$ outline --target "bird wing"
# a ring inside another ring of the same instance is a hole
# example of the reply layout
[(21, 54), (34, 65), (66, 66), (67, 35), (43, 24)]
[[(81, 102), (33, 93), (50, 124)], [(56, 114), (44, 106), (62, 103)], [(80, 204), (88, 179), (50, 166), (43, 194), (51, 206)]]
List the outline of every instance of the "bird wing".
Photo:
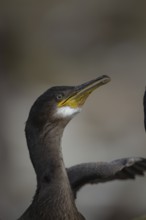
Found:
[(105, 162), (85, 163), (76, 165), (69, 168), (67, 168), (67, 172), (70, 183), (75, 196), (76, 196), (77, 191), (86, 184), (91, 184), (105, 182), (113, 180), (119, 180), (134, 179), (138, 175), (144, 175), (144, 171), (146, 171), (146, 159), (144, 158), (134, 157), (136, 158), (130, 157), (132, 158), (126, 158), (115, 160), (111, 162)]

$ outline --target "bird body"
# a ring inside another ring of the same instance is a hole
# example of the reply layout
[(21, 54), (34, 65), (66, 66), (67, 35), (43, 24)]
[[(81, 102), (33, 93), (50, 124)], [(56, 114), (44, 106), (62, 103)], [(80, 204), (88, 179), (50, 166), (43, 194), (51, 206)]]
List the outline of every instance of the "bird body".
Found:
[(75, 199), (78, 191), (81, 187), (88, 183), (94, 183), (105, 182), (117, 179), (134, 179), (136, 175), (143, 175), (144, 170), (146, 170), (146, 159), (140, 158), (126, 158), (113, 161), (109, 163), (105, 162), (85, 163), (77, 165), (66, 169), (64, 164), (61, 145), (61, 141), (64, 129), (68, 123), (81, 109), (86, 99), (90, 94), (94, 90), (100, 86), (105, 84), (111, 80), (108, 76), (102, 76), (79, 86), (67, 87), (69, 86), (54, 87), (48, 90), (36, 100), (31, 109), (26, 124), (25, 131), (28, 148), (31, 160), (36, 173), (37, 183), (37, 187), (35, 195), (31, 204), (21, 217), (18, 220), (86, 220), (78, 211), (75, 203)]

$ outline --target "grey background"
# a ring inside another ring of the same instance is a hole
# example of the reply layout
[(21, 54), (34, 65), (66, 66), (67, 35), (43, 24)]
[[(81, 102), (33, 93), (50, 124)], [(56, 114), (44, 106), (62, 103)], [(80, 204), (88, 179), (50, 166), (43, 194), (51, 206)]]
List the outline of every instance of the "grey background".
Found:
[[(111, 82), (93, 93), (87, 101), (81, 113), (70, 123), (65, 131), (62, 143), (64, 158), (67, 167), (81, 162), (96, 161), (110, 161), (121, 157), (136, 156), (146, 157), (146, 137), (143, 124), (143, 109), (142, 102), (146, 81), (146, 15), (145, 11), (146, 2), (133, 0), (123, 1), (111, 0), (85, 1), (81, 0), (67, 1), (10, 1), (0, 1), (0, 110), (0, 210), (0, 219), (5, 220), (13, 220), (18, 218), (29, 205), (34, 194), (36, 185), (35, 174), (30, 161), (24, 134), (25, 123), (30, 107), (36, 98), (49, 87), (53, 85), (74, 85), (79, 84), (103, 74), (107, 74), (112, 78)], [(146, 178), (138, 178), (134, 181), (120, 181), (84, 187), (78, 195), (77, 204), (80, 211), (90, 220), (126, 220), (146, 213)]]

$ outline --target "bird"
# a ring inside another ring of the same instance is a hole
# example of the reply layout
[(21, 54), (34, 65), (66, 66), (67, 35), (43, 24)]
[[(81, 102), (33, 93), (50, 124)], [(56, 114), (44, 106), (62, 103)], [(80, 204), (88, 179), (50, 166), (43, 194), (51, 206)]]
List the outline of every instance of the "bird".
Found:
[(106, 84), (111, 80), (109, 76), (103, 75), (77, 86), (59, 86), (51, 87), (36, 99), (30, 110), (25, 127), (25, 132), (27, 144), (31, 161), (35, 171), (37, 184), (35, 194), (30, 205), (19, 218), (18, 220), (85, 220), (85, 218), (78, 210), (76, 206), (76, 200), (78, 191), (86, 184), (94, 184), (106, 182), (114, 180), (118, 180), (135, 179), (136, 175), (144, 175), (144, 171), (146, 170), (146, 158), (134, 157), (124, 158), (108, 162), (97, 162), (81, 163), (68, 168), (66, 168), (63, 159), (61, 142), (64, 130), (71, 119), (81, 111), (84, 104), (89, 95), (96, 89), (101, 86)]
[(144, 122), (145, 132), (146, 130), (146, 87), (145, 90), (143, 100), (144, 114)]

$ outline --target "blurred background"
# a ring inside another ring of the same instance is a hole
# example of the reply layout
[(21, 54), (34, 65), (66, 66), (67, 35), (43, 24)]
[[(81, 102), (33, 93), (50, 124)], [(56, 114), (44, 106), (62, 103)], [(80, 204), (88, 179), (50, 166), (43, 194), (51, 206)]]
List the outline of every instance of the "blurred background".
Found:
[[(142, 100), (146, 82), (146, 1), (126, 0), (100, 0), (48, 1), (20, 1), (0, 0), (0, 113), (0, 220), (15, 220), (21, 215), (31, 202), (36, 186), (35, 174), (30, 161), (24, 134), (25, 123), (31, 105), (38, 96), (52, 85), (75, 85), (79, 84), (103, 74), (109, 75), (112, 79), (110, 83), (100, 88), (90, 96), (81, 113), (70, 123), (65, 131), (62, 144), (66, 167), (77, 163), (93, 161), (110, 161), (121, 157), (136, 156), (146, 157), (146, 137), (143, 124), (143, 105)], [(77, 206), (86, 218), (92, 220), (129, 220), (146, 213), (146, 177), (142, 178), (138, 177), (135, 181), (118, 181), (84, 187), (78, 195)]]

